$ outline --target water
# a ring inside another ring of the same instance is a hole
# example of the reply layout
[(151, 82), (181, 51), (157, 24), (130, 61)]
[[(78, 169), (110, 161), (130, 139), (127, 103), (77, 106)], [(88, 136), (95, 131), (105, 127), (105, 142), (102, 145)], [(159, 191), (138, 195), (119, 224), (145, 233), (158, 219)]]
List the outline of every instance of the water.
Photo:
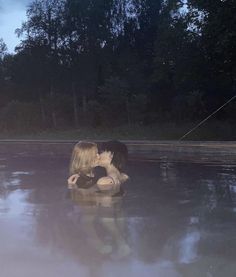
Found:
[(69, 193), (66, 188), (68, 159), (55, 157), (0, 157), (0, 236), (1, 240), (0, 259), (1, 277), (39, 277), (43, 276), (54, 277), (78, 277), (114, 277), (118, 276), (153, 277), (198, 277), (236, 277), (236, 164), (216, 163), (172, 162), (167, 160), (152, 162), (133, 161), (128, 164), (127, 172), (132, 179), (123, 186), (127, 193), (121, 200), (101, 197), (82, 200), (74, 193)]

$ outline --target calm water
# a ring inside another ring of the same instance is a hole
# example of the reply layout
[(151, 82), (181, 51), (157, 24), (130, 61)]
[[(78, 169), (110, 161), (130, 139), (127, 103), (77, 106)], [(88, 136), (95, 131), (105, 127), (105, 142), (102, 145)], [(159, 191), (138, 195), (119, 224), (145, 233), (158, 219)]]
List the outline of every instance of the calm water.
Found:
[(0, 236), (1, 240), (0, 259), (1, 277), (39, 277), (43, 276), (54, 277), (100, 277), (133, 276), (164, 277), (191, 276), (208, 277), (236, 277), (236, 165), (223, 163), (215, 164), (203, 164), (165, 161), (149, 162), (130, 162), (126, 171), (132, 179), (123, 186), (127, 193), (123, 199), (102, 198), (81, 200), (75, 193), (69, 193), (66, 188), (68, 160), (63, 158), (41, 157), (30, 158), (10, 157), (0, 157)]

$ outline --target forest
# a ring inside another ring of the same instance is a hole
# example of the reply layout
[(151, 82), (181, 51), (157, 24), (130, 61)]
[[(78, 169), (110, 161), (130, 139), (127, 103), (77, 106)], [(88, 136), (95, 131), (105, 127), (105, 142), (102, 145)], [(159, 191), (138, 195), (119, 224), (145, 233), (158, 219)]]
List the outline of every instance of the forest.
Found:
[[(97, 128), (114, 128), (123, 126), (143, 128), (171, 122), (177, 126), (193, 125), (206, 117), (236, 94), (236, 0), (35, 0), (27, 7), (27, 20), (15, 31), (21, 40), (13, 55), (8, 53), (6, 45), (0, 38), (0, 132), (17, 131), (24, 132), (44, 130), (66, 130), (86, 127)], [(213, 117), (223, 125), (230, 124), (232, 130), (236, 120), (236, 103), (233, 101)]]

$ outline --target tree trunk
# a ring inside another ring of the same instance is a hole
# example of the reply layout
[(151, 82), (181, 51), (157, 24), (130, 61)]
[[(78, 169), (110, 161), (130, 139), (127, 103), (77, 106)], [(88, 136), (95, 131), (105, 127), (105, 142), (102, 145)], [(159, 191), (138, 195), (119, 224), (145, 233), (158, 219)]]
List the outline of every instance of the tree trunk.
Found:
[(131, 124), (131, 117), (130, 106), (129, 101), (130, 100), (126, 99), (126, 106), (127, 120), (129, 127)]
[(87, 99), (86, 95), (83, 95), (82, 101), (83, 109), (83, 114), (85, 115), (87, 111)]
[(53, 126), (54, 129), (58, 128), (57, 127), (57, 121), (55, 107), (55, 97), (53, 85), (51, 83), (50, 89), (51, 105), (51, 114)]
[(74, 120), (74, 124), (77, 129), (79, 125), (78, 107), (77, 106), (77, 97), (75, 89), (75, 85), (76, 84), (72, 83), (72, 88), (73, 100), (73, 104)]
[(40, 107), (41, 114), (41, 118), (42, 126), (45, 127), (46, 127), (46, 114), (44, 104), (43, 98), (41, 93), (40, 89), (38, 89), (39, 93)]

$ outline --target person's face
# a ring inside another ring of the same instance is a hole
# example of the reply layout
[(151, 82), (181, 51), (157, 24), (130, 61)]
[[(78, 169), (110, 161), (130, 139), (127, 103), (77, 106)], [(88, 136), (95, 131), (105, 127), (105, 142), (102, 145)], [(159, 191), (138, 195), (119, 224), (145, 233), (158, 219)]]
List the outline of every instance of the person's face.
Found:
[(109, 151), (106, 151), (102, 152), (99, 156), (99, 162), (98, 162), (100, 166), (105, 166), (110, 165), (113, 157), (113, 154)]
[(99, 165), (100, 159), (100, 155), (98, 154), (98, 150), (96, 150), (94, 158), (93, 166), (91, 167), (95, 167)]

